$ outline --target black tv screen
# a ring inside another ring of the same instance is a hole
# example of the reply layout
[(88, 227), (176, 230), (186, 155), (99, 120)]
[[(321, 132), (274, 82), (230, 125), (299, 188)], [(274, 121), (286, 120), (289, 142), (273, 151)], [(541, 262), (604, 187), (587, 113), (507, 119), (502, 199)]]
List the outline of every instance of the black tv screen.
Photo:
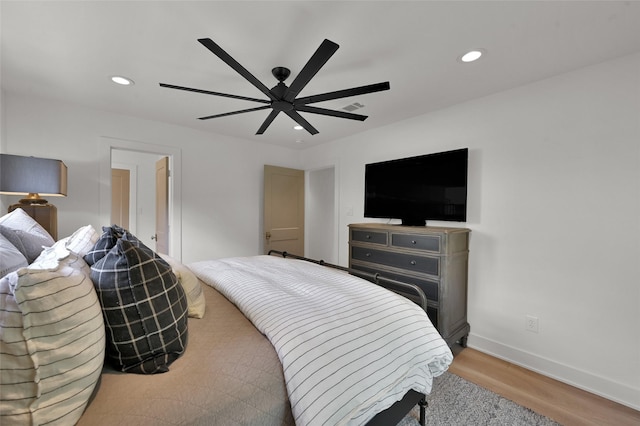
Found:
[(466, 222), (468, 148), (388, 161), (368, 164), (365, 167), (365, 200), (364, 217), (375, 218), (400, 219), (403, 225), (416, 226), (424, 226), (427, 220), (432, 220)]

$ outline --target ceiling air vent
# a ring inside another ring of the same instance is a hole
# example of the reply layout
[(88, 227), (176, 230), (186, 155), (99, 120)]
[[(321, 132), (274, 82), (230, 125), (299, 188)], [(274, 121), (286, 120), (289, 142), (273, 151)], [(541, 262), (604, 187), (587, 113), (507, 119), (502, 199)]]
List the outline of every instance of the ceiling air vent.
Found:
[(353, 103), (342, 108), (344, 110), (348, 112), (352, 112), (358, 109), (360, 109), (364, 107), (365, 106), (357, 102)]

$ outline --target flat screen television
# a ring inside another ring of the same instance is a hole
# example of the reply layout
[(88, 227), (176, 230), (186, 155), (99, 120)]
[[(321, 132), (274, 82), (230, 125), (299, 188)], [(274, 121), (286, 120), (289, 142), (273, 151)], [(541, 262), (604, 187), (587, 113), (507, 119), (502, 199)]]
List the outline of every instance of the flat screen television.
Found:
[(414, 226), (424, 226), (427, 220), (466, 222), (468, 148), (400, 159), (369, 164), (365, 165), (365, 199), (364, 216), (370, 218), (400, 219), (403, 225)]

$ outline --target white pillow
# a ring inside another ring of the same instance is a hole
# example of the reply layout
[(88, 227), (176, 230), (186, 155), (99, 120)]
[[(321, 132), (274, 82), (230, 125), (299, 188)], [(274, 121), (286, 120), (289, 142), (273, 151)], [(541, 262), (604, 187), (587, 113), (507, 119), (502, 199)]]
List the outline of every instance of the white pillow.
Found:
[(30, 264), (40, 253), (44, 247), (52, 246), (55, 242), (51, 236), (42, 226), (21, 209), (18, 208), (0, 218), (0, 233), (10, 241), (26, 258)]
[(105, 333), (103, 315), (95, 290), (89, 276), (90, 271), (83, 259), (73, 253), (54, 266), (36, 262), (28, 268), (23, 268), (0, 279), (0, 346), (0, 363), (2, 370), (0, 377), (0, 411), (2, 415), (2, 424), (75, 424), (81, 416), (98, 381), (103, 367), (105, 348)]
[(67, 238), (60, 240), (50, 247), (45, 247), (39, 255), (30, 266), (30, 270), (43, 270), (54, 271), (59, 267), (59, 263), (69, 257), (73, 253), (66, 248)]
[(71, 236), (67, 237), (65, 245), (68, 250), (77, 254), (83, 257), (94, 247), (100, 236), (96, 230), (90, 225), (86, 225), (75, 231)]
[(56, 242), (50, 247), (45, 247), (34, 262), (34, 264), (39, 264), (39, 269), (47, 269), (56, 268), (59, 261), (64, 259), (72, 253), (82, 257), (88, 253), (92, 249), (99, 237), (96, 231), (91, 225), (87, 225), (78, 229), (70, 236), (62, 239)]
[(180, 282), (187, 297), (188, 309), (188, 313), (189, 317), (199, 318), (203, 318), (205, 311), (205, 297), (200, 282), (194, 273), (186, 266), (181, 263), (177, 260), (165, 254), (158, 253), (171, 267), (173, 272)]
[(19, 269), (19, 268), (28, 266), (27, 258), (8, 240), (0, 233), (0, 278), (1, 278), (10, 273)]

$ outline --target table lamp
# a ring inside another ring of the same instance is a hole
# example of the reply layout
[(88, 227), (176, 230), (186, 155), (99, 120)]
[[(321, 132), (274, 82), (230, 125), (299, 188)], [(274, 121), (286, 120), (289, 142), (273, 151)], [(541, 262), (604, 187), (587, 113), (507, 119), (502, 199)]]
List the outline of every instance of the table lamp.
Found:
[(57, 241), (57, 208), (40, 196), (67, 196), (67, 166), (59, 160), (4, 154), (0, 154), (0, 194), (15, 195), (25, 195), (26, 197), (22, 199), (16, 204), (11, 205), (7, 211), (11, 212), (17, 208), (21, 208), (49, 232), (53, 238)]

